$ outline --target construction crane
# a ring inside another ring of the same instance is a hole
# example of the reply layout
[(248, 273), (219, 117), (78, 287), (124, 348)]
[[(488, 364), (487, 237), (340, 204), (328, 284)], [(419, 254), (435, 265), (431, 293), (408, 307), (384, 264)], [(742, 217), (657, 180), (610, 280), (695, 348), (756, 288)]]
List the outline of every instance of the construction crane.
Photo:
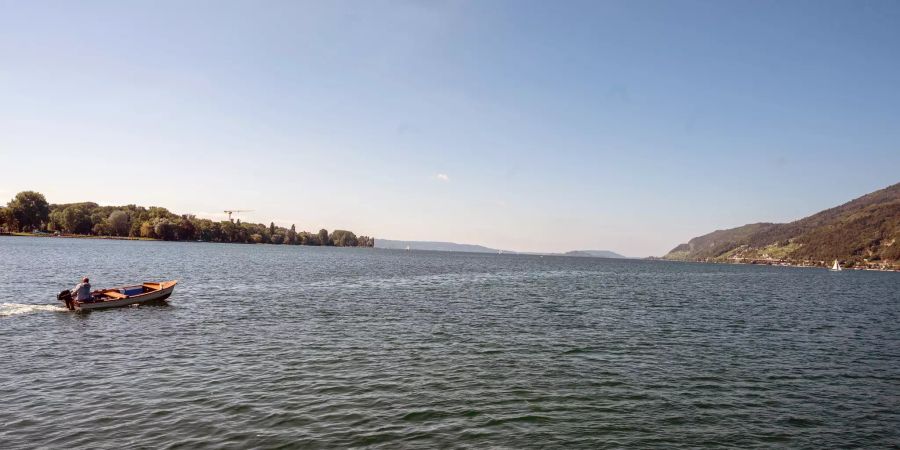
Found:
[(246, 212), (251, 212), (254, 210), (224, 210), (223, 212), (228, 214), (228, 219), (233, 222), (232, 215), (233, 213)]

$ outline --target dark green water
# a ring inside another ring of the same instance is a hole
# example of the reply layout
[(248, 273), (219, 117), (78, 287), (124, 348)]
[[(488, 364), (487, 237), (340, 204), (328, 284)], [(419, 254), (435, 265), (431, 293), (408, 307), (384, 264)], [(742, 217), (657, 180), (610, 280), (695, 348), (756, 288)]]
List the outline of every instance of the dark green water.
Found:
[[(296, 247), (15, 238), (0, 238), (0, 448), (39, 447), (81, 448), (464, 447), (536, 448), (541, 447), (887, 447), (900, 445), (900, 274), (571, 258)], [(169, 307), (146, 307), (73, 314), (53, 306), (55, 293), (89, 274), (95, 287), (147, 280), (180, 279)]]

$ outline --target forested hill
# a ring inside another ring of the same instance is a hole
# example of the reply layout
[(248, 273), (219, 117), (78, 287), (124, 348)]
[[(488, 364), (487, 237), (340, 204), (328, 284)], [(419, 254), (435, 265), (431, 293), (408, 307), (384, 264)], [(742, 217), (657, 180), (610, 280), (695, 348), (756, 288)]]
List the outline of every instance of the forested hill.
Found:
[(866, 195), (839, 206), (796, 221), (784, 224), (768, 223), (757, 223), (726, 230), (720, 230), (695, 238), (673, 249), (663, 258), (673, 260), (751, 261), (756, 260), (775, 260), (821, 264), (838, 258), (846, 265), (887, 266), (900, 267), (900, 183)]

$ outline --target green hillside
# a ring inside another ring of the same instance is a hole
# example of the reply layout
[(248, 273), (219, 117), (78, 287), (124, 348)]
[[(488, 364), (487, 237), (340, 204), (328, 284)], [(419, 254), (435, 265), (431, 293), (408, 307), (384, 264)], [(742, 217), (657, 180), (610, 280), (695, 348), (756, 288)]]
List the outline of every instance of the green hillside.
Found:
[(900, 183), (888, 187), (866, 195), (839, 206), (790, 223), (783, 224), (757, 223), (726, 230), (720, 230), (692, 239), (687, 243), (678, 246), (663, 257), (671, 260), (732, 261), (736, 262), (759, 261), (784, 261), (798, 263), (821, 264), (838, 258), (846, 265), (887, 266), (900, 267)]

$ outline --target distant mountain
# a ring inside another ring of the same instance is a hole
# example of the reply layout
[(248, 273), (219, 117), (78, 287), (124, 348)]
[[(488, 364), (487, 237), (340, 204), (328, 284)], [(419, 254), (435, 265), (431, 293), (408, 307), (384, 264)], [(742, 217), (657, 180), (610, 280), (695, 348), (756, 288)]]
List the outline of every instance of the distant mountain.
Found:
[(575, 251), (570, 251), (563, 254), (565, 256), (588, 257), (611, 258), (619, 258), (624, 259), (628, 257), (616, 253), (611, 251), (603, 250), (577, 250)]
[(900, 266), (900, 183), (866, 195), (839, 206), (790, 223), (757, 223), (726, 230), (719, 230), (693, 239), (676, 247), (666, 255), (663, 259), (678, 260), (744, 261), (749, 260), (777, 260), (820, 263), (838, 259), (848, 265)]
[(565, 253), (550, 253), (528, 252), (524, 253), (490, 248), (479, 245), (465, 244), (461, 244), (449, 242), (431, 241), (408, 241), (381, 239), (375, 239), (375, 248), (404, 250), (408, 247), (412, 250), (443, 251), (485, 253), (523, 254), (534, 255), (564, 256), (587, 257), (614, 258), (628, 258), (613, 252), (604, 250), (586, 250), (572, 251)]
[(405, 241), (381, 239), (375, 239), (375, 248), (392, 249), (400, 249), (404, 250), (408, 247), (412, 250), (447, 251), (483, 253), (499, 253), (499, 250), (486, 247), (480, 245), (460, 244), (449, 242), (423, 241)]

